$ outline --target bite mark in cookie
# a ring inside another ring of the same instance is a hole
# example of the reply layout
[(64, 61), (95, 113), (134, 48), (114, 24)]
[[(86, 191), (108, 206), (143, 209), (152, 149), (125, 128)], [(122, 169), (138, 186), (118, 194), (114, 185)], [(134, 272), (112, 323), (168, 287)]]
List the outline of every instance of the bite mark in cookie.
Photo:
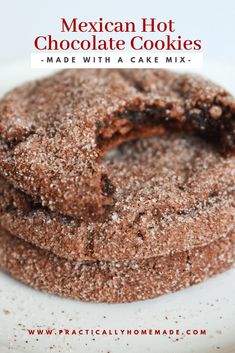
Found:
[[(234, 152), (234, 119), (235, 105), (234, 100), (227, 92), (211, 83), (197, 77), (177, 74), (162, 70), (69, 70), (57, 74), (49, 78), (27, 84), (10, 92), (0, 103), (0, 160), (4, 177), (16, 187), (35, 198), (40, 199), (40, 203), (52, 210), (73, 217), (88, 215), (92, 216), (104, 213), (115, 201), (116, 186), (102, 163), (105, 152), (116, 145), (131, 139), (174, 132), (181, 130), (200, 134), (210, 140), (214, 140), (221, 150)], [(104, 180), (109, 181), (104, 186)]]

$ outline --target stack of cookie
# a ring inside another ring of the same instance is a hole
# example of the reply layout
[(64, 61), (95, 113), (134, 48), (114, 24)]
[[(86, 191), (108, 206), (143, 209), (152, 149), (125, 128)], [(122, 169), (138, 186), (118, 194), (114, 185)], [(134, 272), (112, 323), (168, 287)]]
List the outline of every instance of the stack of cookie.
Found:
[(23, 85), (7, 94), (0, 103), (0, 163), (1, 167), (0, 188), (0, 266), (13, 276), (34, 287), (52, 293), (85, 301), (106, 302), (127, 302), (152, 298), (165, 293), (172, 292), (199, 282), (234, 265), (235, 216), (235, 101), (227, 92), (202, 78), (174, 73), (163, 70), (67, 70), (45, 79)]

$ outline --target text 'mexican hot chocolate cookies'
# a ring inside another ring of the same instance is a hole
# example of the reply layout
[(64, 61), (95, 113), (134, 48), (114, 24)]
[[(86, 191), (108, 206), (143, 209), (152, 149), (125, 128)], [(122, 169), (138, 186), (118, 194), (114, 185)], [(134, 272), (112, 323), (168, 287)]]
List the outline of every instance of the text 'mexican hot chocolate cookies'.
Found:
[(234, 265), (235, 207), (235, 99), (222, 88), (198, 76), (174, 73), (166, 70), (126, 70), (65, 70), (45, 79), (24, 84), (5, 95), (0, 102), (0, 266), (18, 279), (36, 288), (52, 293), (85, 301), (104, 302), (128, 302), (151, 298), (190, 286), (229, 268)]

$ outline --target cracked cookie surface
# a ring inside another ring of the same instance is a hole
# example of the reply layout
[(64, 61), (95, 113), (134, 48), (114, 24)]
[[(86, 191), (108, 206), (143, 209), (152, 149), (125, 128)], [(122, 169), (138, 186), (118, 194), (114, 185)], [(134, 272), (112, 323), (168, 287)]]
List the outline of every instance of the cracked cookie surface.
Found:
[(3, 176), (14, 186), (29, 195), (49, 209), (72, 217), (101, 215), (114, 204), (117, 186), (102, 161), (104, 153), (111, 148), (125, 141), (140, 137), (165, 134), (183, 130), (200, 134), (208, 140), (216, 141), (221, 150), (234, 152), (234, 118), (235, 106), (234, 99), (223, 89), (199, 77), (187, 75), (181, 75), (163, 70), (67, 70), (45, 79), (26, 84), (7, 94), (0, 102), (0, 160)]

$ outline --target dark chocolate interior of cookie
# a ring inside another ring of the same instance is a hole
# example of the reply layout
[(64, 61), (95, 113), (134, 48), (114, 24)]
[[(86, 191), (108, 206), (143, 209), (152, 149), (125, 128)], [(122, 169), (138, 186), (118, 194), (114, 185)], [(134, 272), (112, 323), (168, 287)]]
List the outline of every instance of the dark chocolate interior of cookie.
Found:
[(116, 186), (109, 173), (102, 164), (103, 155), (107, 151), (124, 142), (144, 137), (157, 136), (181, 131), (202, 136), (207, 140), (213, 141), (224, 152), (235, 151), (235, 102), (233, 97), (223, 89), (204, 79), (190, 75), (180, 75), (169, 71), (159, 70), (66, 70), (51, 77), (24, 85), (7, 94), (0, 102), (0, 155), (1, 173), (10, 184), (36, 199), (51, 210), (73, 217), (92, 213), (98, 215), (102, 213), (104, 208), (113, 206)]
[[(96, 121), (97, 131), (97, 142), (100, 148), (106, 150), (123, 142), (141, 137), (156, 136), (162, 135), (168, 133), (175, 133), (181, 131), (192, 133), (192, 132), (221, 147), (222, 152), (226, 153), (231, 152), (235, 152), (235, 115), (228, 106), (223, 108), (214, 105), (209, 108), (196, 108), (186, 111), (185, 116), (180, 119), (167, 116), (167, 107), (164, 109), (153, 105), (146, 107), (144, 111), (134, 110), (126, 110), (122, 113), (118, 112), (112, 116), (105, 119), (102, 124), (100, 121)], [(168, 109), (173, 108), (169, 106)]]

